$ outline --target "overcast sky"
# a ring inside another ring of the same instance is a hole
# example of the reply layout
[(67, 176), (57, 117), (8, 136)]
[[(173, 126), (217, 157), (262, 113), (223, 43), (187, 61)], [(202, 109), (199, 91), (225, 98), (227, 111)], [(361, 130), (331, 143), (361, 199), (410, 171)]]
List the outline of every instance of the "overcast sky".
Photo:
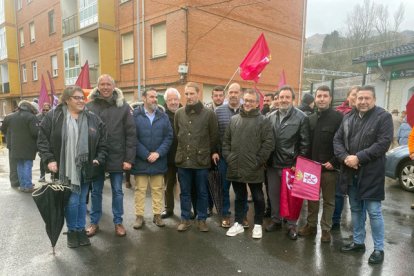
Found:
[[(306, 38), (316, 33), (325, 34), (331, 33), (333, 30), (337, 30), (341, 32), (345, 32), (347, 14), (351, 12), (356, 4), (362, 4), (364, 0), (307, 0), (307, 13), (306, 34)], [(413, 14), (414, 10), (414, 0), (373, 0), (377, 3), (381, 3), (388, 6), (388, 10), (391, 17), (398, 7), (400, 2), (404, 3), (405, 9), (404, 20), (400, 28), (401, 31), (406, 30), (414, 30), (414, 18)]]

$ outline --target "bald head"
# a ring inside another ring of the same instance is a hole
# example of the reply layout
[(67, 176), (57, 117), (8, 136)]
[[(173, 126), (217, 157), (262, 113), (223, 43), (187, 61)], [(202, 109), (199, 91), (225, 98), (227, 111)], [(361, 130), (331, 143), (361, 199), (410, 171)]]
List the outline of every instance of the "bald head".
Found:
[(230, 107), (234, 108), (238, 108), (240, 104), (241, 92), (240, 93), (241, 88), (239, 84), (237, 83), (233, 83), (229, 86), (228, 90), (227, 95), (228, 93), (228, 103)]

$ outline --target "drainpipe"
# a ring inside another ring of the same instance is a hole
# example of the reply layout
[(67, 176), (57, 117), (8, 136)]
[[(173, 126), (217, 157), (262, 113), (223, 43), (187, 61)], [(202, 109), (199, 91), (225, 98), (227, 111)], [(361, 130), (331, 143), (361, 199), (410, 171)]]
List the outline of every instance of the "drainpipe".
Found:
[(137, 18), (136, 19), (136, 26), (137, 52), (137, 69), (138, 87), (137, 92), (138, 102), (141, 98), (141, 63), (140, 44), (140, 32), (139, 7), (139, 0), (137, 0), (136, 3), (136, 10), (137, 8), (136, 14)]
[(307, 4), (307, 0), (305, 0), (303, 3), (303, 14), (302, 18), (303, 22), (302, 23), (302, 37), (300, 63), (300, 67), (299, 84), (299, 88), (298, 86), (299, 92), (299, 100), (301, 99), (302, 89), (302, 85), (303, 67), (304, 52), (305, 40), (306, 22), (306, 14)]
[(141, 10), (142, 14), (141, 24), (142, 28), (142, 71), (143, 85), (144, 89), (146, 86), (145, 81), (146, 83), (145, 66), (145, 0), (142, 0), (142, 6)]
[(381, 60), (379, 57), (377, 63), (379, 69), (380, 69), (385, 78), (386, 85), (385, 96), (384, 107), (387, 111), (389, 109), (389, 105), (390, 87), (390, 81), (388, 76), (382, 66)]

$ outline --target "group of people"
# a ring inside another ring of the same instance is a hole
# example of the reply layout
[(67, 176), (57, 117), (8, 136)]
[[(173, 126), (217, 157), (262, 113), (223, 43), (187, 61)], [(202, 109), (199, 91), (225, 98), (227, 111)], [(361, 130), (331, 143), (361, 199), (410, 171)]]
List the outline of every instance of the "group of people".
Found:
[[(220, 226), (227, 228), (226, 235), (232, 237), (244, 232), (250, 226), (246, 217), (248, 209), (248, 185), (254, 204), (254, 223), (251, 234), (254, 239), (262, 239), (264, 215), (270, 215), (270, 222), (264, 227), (267, 232), (280, 230), (285, 220), (280, 214), (281, 175), (284, 168), (294, 168), (298, 155), (320, 163), (322, 167), (321, 182), (322, 216), (320, 220), (322, 242), (331, 242), (331, 229), (339, 228), (344, 196), (348, 194), (351, 208), (353, 231), (353, 242), (340, 248), (342, 252), (365, 252), (365, 220), (367, 212), (370, 218), (374, 248), (368, 262), (375, 265), (384, 261), (384, 226), (380, 202), (384, 200), (385, 154), (393, 140), (393, 125), (391, 115), (382, 108), (375, 105), (375, 90), (374, 86), (352, 87), (345, 102), (335, 110), (331, 107), (332, 95), (329, 86), (319, 86), (305, 112), (294, 106), (296, 94), (290, 86), (282, 86), (276, 94), (265, 94), (263, 110), (259, 109), (260, 95), (255, 89), (242, 89), (238, 83), (231, 83), (225, 96), (224, 87), (215, 87), (212, 92), (212, 105), (206, 106), (202, 103), (199, 84), (191, 82), (186, 84), (183, 93), (186, 101), (181, 101), (181, 94), (176, 88), (169, 88), (164, 92), (165, 106), (158, 106), (157, 91), (151, 88), (143, 92), (141, 104), (132, 109), (126, 102), (111, 76), (103, 75), (98, 78), (98, 86), (90, 92), (88, 104), (80, 87), (69, 87), (64, 90), (59, 105), (45, 114), (38, 126), (36, 118), (27, 121), (25, 129), (34, 141), (34, 154), (38, 150), (44, 166), (62, 182), (72, 188), (72, 194), (66, 209), (69, 248), (91, 244), (89, 238), (98, 233), (102, 209), (102, 191), (106, 173), (109, 173), (112, 192), (112, 210), (116, 236), (126, 236), (123, 220), (123, 193), (122, 189), (123, 171), (129, 171), (135, 178), (135, 216), (134, 229), (140, 229), (145, 225), (144, 214), (145, 198), (148, 184), (151, 190), (153, 221), (159, 227), (165, 226), (164, 219), (174, 215), (174, 186), (179, 182), (181, 218), (176, 230), (183, 232), (192, 227), (194, 217), (198, 230), (202, 232), (210, 231), (206, 221), (212, 206), (208, 185), (209, 170), (216, 165), (220, 175), (223, 198)], [(21, 157), (12, 149), (17, 140), (29, 138), (14, 131), (17, 119), (7, 118), (1, 129), (7, 135), (11, 160), (17, 160), (20, 189), (31, 189), (31, 180), (25, 180), (23, 167), (30, 168), (34, 155)], [(295, 240), (300, 236), (311, 236), (317, 233), (319, 201), (307, 201), (307, 225), (297, 230), (297, 220), (286, 220), (288, 239)], [(91, 186), (90, 226), (86, 227), (86, 198)], [(231, 223), (230, 185), (235, 193), (234, 223)], [(23, 100), (14, 114), (24, 112), (29, 113)], [(263, 190), (263, 183), (266, 184), (267, 203)]]

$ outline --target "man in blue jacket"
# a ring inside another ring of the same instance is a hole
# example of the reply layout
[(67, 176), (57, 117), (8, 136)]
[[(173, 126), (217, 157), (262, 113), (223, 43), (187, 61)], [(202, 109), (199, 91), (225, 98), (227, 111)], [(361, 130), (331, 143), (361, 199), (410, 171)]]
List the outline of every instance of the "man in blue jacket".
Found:
[(135, 163), (132, 169), (131, 174), (135, 175), (136, 188), (135, 191), (135, 206), (136, 220), (133, 226), (134, 230), (142, 228), (144, 222), (143, 218), (145, 203), (145, 199), (148, 183), (151, 188), (153, 214), (153, 223), (160, 227), (166, 226), (161, 217), (164, 187), (163, 177), (167, 170), (167, 154), (172, 143), (173, 137), (173, 131), (168, 116), (163, 111), (158, 108), (157, 101), (157, 91), (151, 88), (143, 92), (143, 105), (137, 107), (134, 111), (134, 120), (136, 128), (137, 140), (136, 154)]

